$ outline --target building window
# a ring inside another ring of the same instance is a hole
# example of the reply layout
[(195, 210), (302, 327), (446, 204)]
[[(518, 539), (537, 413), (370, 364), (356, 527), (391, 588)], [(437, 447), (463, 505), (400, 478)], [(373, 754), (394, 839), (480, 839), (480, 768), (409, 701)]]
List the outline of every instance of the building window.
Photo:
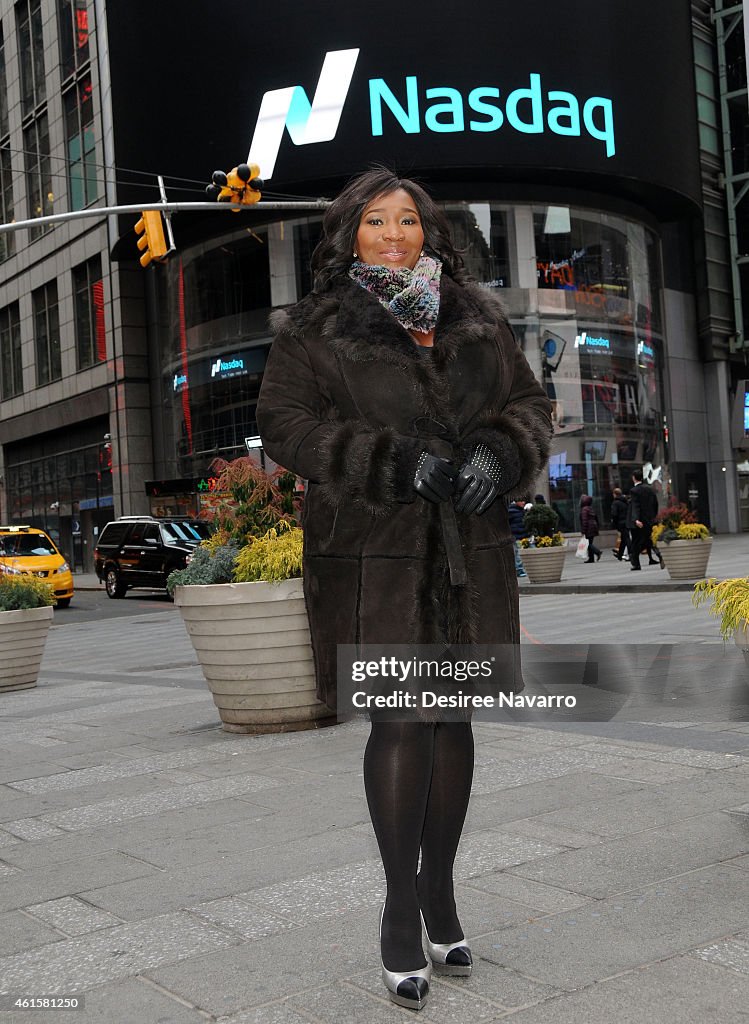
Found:
[[(10, 145), (9, 144), (0, 144), (0, 222), (9, 223), (14, 220), (14, 211), (12, 181), (11, 156)], [(15, 233), (11, 231), (0, 235), (0, 262), (11, 256), (15, 250)]]
[(64, 94), (65, 117), (70, 205), (71, 210), (80, 209), (88, 205), (97, 198), (98, 194), (96, 173), (93, 107), (91, 78), (89, 74), (80, 79)]
[(62, 378), (57, 288), (56, 282), (53, 281), (32, 293), (33, 303), (36, 358), (36, 373), (37, 387)]
[(5, 401), (23, 392), (23, 382), (21, 352), (21, 337), (19, 307), (17, 302), (0, 310), (0, 398)]
[(7, 87), (5, 54), (4, 47), (4, 39), (2, 25), (0, 22), (0, 139), (3, 139), (9, 132)]
[(60, 53), (63, 81), (89, 61), (89, 29), (87, 5), (86, 0), (58, 0), (58, 10)]
[(44, 65), (44, 53), (42, 25), (41, 0), (21, 0), (15, 5), (21, 78), (22, 112), (24, 117), (46, 100), (46, 89)]
[[(28, 201), (30, 218), (52, 215), (54, 198), (51, 171), (48, 120), (45, 112), (28, 125), (24, 130), (24, 143)], [(42, 229), (31, 229), (31, 239), (39, 237)]]
[(77, 355), (78, 368), (82, 370), (106, 359), (106, 336), (104, 310), (104, 296), (101, 263), (99, 256), (73, 269)]
[[(7, 223), (12, 222), (14, 215), (12, 180), (11, 151), (10, 146), (4, 40), (2, 27), (0, 23), (0, 222)], [(14, 231), (0, 235), (0, 263), (12, 255), (15, 250)]]

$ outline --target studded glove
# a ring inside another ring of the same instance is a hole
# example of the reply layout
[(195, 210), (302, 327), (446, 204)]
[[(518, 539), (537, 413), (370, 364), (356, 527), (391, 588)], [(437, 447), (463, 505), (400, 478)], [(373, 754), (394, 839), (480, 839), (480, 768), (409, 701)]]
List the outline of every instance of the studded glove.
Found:
[(418, 494), (430, 501), (437, 503), (451, 497), (455, 490), (455, 481), (458, 474), (457, 468), (447, 460), (430, 454), (424, 450), (417, 463), (414, 481), (414, 487)]
[(469, 462), (461, 468), (456, 481), (456, 490), (461, 494), (456, 506), (456, 511), (465, 514), (481, 514), (487, 510), (500, 492), (500, 485), (503, 481), (500, 462), (489, 447), (480, 443), (475, 449)]

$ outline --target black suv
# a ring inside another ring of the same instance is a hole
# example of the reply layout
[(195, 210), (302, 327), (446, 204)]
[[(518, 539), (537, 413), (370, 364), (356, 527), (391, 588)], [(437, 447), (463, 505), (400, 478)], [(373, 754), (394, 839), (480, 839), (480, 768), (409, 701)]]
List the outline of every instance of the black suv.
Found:
[(105, 584), (109, 598), (122, 598), (129, 588), (165, 589), (167, 576), (174, 570), (184, 568), (188, 558), (199, 543), (211, 534), (205, 522), (181, 518), (158, 519), (141, 515), (140, 517), (123, 517), (106, 525), (99, 538), (95, 548), (95, 573)]

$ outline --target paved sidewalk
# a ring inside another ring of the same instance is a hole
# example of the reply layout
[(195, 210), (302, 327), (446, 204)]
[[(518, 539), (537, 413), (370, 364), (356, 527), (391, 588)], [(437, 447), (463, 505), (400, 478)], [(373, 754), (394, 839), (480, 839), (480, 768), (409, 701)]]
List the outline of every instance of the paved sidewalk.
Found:
[[(0, 1013), (0, 1020), (172, 1024), (219, 1020), (227, 1024), (373, 1024), (415, 1018), (387, 1001), (378, 966), (377, 917), (385, 886), (363, 792), (361, 762), (368, 727), (355, 722), (314, 732), (261, 737), (223, 734), (179, 615), (172, 606), (163, 612), (53, 627), (38, 688), (0, 697), (0, 991), (18, 996), (83, 995), (85, 1010)], [(507, 1019), (515, 1024), (676, 1024), (745, 1022), (749, 997), (749, 722), (738, 712), (721, 721), (551, 726), (476, 724), (476, 769), (472, 799), (456, 868), (458, 907), (477, 962), (473, 978), (436, 980), (420, 1021), (467, 1024)], [(723, 652), (713, 620), (690, 607), (687, 593), (575, 598), (599, 607), (598, 631), (612, 636), (625, 611), (642, 641), (656, 641), (669, 621), (712, 653)], [(542, 595), (521, 603), (524, 627), (534, 642), (589, 640), (589, 623), (568, 612), (570, 598)], [(739, 664), (740, 653), (728, 647), (724, 657)]]

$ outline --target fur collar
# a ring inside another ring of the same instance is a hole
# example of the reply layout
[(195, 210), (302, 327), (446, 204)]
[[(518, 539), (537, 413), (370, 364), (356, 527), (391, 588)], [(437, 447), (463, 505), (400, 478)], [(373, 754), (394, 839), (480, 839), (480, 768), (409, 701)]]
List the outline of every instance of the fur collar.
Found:
[[(423, 361), (424, 357), (411, 337), (373, 295), (346, 277), (322, 295), (312, 293), (296, 305), (271, 315), (271, 325), (274, 333), (285, 331), (300, 339), (304, 336), (310, 343), (316, 337), (327, 341), (341, 357), (359, 361), (383, 360), (403, 366)], [(461, 345), (492, 340), (499, 324), (507, 319), (503, 304), (492, 292), (472, 283), (460, 285), (444, 274), (441, 283), (439, 316), (437, 322), (434, 355), (437, 362), (444, 363), (454, 359)]]

